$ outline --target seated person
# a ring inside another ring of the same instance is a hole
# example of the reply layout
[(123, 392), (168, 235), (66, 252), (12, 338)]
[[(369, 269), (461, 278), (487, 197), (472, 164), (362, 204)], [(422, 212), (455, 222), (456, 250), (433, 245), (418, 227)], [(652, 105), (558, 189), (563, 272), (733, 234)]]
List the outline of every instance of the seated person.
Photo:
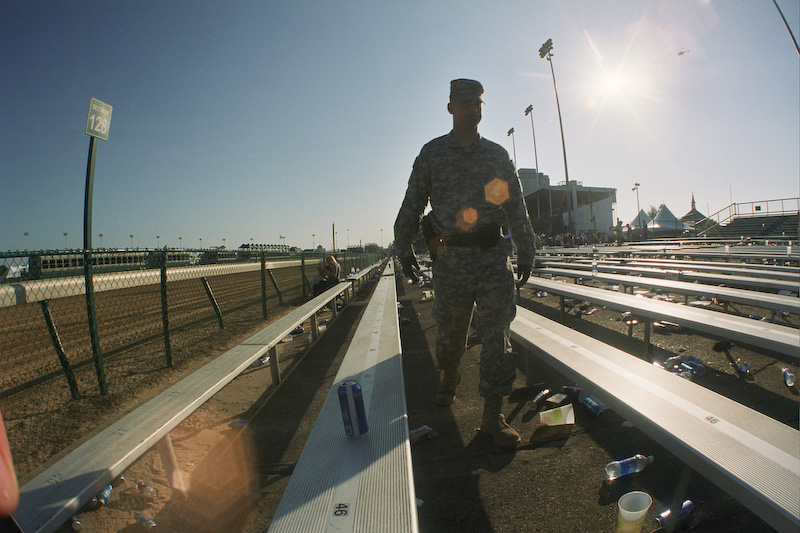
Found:
[(314, 277), (311, 283), (311, 299), (317, 296), (326, 290), (330, 286), (326, 286), (327, 276), (327, 271), (324, 265), (320, 264), (317, 268), (317, 272)]
[(340, 266), (336, 260), (333, 256), (327, 256), (325, 262), (326, 279), (326, 283), (325, 290), (339, 283)]

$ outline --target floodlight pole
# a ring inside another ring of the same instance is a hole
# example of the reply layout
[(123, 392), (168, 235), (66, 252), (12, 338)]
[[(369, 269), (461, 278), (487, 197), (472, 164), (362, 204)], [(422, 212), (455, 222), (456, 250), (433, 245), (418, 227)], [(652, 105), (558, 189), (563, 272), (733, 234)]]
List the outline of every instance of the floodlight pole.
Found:
[(565, 186), (567, 197), (568, 225), (567, 229), (569, 233), (575, 233), (572, 211), (572, 199), (568, 174), (568, 169), (566, 152), (562, 119), (561, 115), (560, 106), (552, 61), (552, 55), (551, 51), (553, 47), (552, 39), (548, 39), (542, 46), (539, 51), (540, 58), (544, 58), (549, 62), (554, 85), (555, 94), (561, 134), (562, 146), (565, 174)]
[(514, 169), (517, 170), (516, 155), (515, 143), (514, 132), (515, 132), (513, 127), (508, 131), (507, 136), (511, 136), (512, 140), (512, 144), (514, 156)]
[(539, 168), (538, 163), (538, 158), (535, 137), (535, 133), (533, 115), (533, 106), (529, 105), (525, 111), (525, 115), (530, 114), (532, 131), (534, 152), (535, 160), (535, 165), (537, 173), (537, 181), (538, 179)]
[(637, 206), (637, 227), (641, 228), (641, 219), (640, 215), (641, 211), (640, 209), (639, 198), (638, 192), (640, 184), (636, 182), (634, 187), (631, 190), (636, 192)]

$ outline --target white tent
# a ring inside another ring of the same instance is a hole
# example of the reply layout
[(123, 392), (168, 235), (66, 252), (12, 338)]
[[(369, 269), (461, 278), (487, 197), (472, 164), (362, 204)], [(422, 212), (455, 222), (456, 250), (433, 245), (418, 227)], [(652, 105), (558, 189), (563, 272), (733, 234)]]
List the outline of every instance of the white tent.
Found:
[(681, 234), (685, 231), (691, 228), (682, 222), (668, 209), (666, 205), (662, 205), (655, 217), (647, 226), (650, 231), (661, 234), (666, 233), (677, 234)]
[(649, 224), (652, 220), (642, 208), (639, 213), (629, 224), (633, 228), (637, 228), (645, 226)]

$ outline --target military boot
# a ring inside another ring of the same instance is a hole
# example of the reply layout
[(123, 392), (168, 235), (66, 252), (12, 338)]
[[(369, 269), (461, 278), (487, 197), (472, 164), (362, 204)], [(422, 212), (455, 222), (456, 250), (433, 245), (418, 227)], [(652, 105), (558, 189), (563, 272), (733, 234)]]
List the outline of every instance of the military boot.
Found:
[(503, 401), (502, 396), (495, 396), (491, 397), (486, 397), (482, 419), (481, 431), (492, 437), (496, 445), (503, 447), (514, 447), (521, 439), (519, 434), (505, 422), (504, 416), (501, 412)]
[(451, 368), (441, 372), (440, 377), (440, 384), (435, 401), (437, 405), (443, 406), (447, 406), (453, 403), (455, 396), (455, 390), (459, 383), (461, 378), (459, 370), (456, 368)]

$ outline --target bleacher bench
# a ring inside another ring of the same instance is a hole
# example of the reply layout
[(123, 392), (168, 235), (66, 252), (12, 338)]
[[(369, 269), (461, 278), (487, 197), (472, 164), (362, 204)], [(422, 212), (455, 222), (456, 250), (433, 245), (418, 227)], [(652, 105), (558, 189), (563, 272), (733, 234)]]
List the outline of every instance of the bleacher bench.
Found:
[(57, 529), (103, 488), (154, 445), (158, 447), (172, 488), (179, 491), (184, 490), (182, 478), (174, 457), (169, 432), (217, 392), (263, 355), (269, 353), (273, 384), (281, 380), (276, 346), (288, 334), (311, 316), (313, 338), (319, 337), (316, 313), (342, 293), (350, 289), (351, 283), (340, 283), (285, 315), (115, 422), (35, 477), (21, 488), (19, 505), (13, 516), (25, 533), (51, 532)]
[(684, 327), (706, 334), (728, 339), (793, 357), (800, 357), (800, 335), (796, 328), (765, 322), (705, 309), (700, 309), (688, 306), (646, 298), (604, 289), (539, 278), (531, 277), (525, 285), (544, 291), (560, 295), (562, 299), (562, 315), (564, 310), (563, 298), (568, 297), (619, 310), (630, 311), (645, 320), (645, 341), (649, 350), (650, 332), (650, 320), (669, 320), (677, 323)]
[(800, 298), (794, 296), (782, 295), (715, 285), (704, 284), (657, 278), (599, 272), (594, 276), (584, 270), (553, 268), (536, 268), (531, 274), (542, 275), (549, 274), (553, 276), (566, 277), (584, 281), (593, 280), (617, 284), (626, 289), (622, 292), (633, 292), (633, 287), (645, 287), (652, 290), (657, 289), (669, 293), (676, 293), (685, 295), (684, 303), (689, 303), (689, 296), (703, 296), (709, 299), (714, 298), (724, 304), (726, 311), (728, 303), (738, 303), (771, 310), (773, 320), (777, 311), (800, 314)]
[[(353, 338), (292, 475), (269, 529), (270, 533), (297, 532), (416, 532), (418, 528), (403, 377), (394, 270), (391, 261), (378, 283), (360, 321)], [(355, 379), (361, 384), (368, 422), (368, 433), (359, 439), (345, 436), (337, 389), (341, 381)]]
[[(796, 533), (800, 527), (800, 432), (747, 407), (616, 348), (518, 306), (517, 315), (511, 326), (512, 340), (591, 393), (683, 461), (690, 468), (704, 476), (779, 531)], [(675, 494), (672, 516), (677, 516), (684, 494)]]

